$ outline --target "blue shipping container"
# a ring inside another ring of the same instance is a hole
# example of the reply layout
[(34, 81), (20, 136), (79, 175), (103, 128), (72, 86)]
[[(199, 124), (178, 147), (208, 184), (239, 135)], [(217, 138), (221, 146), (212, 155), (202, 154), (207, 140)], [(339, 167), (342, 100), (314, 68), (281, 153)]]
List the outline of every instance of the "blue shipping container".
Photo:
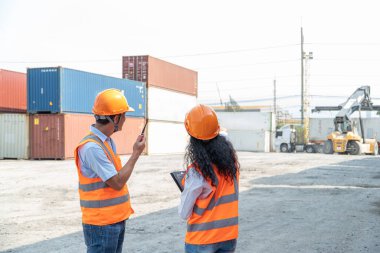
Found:
[(92, 114), (92, 107), (96, 96), (100, 91), (111, 88), (115, 88), (123, 91), (130, 106), (134, 108), (136, 112), (131, 112), (127, 113), (128, 116), (137, 117), (145, 117), (146, 97), (146, 88), (145, 83), (126, 79), (122, 79), (81, 71), (59, 67), (50, 67), (46, 68), (31, 68), (27, 70), (27, 97), (28, 101), (27, 110), (30, 113), (81, 113)]

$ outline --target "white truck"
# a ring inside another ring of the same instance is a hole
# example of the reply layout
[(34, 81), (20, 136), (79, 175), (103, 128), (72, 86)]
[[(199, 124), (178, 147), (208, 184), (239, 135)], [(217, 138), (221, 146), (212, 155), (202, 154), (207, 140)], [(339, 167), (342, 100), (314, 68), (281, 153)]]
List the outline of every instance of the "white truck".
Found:
[(315, 141), (305, 144), (299, 143), (298, 137), (301, 132), (297, 133), (297, 129), (301, 129), (301, 125), (285, 125), (276, 131), (275, 141), (275, 145), (276, 151), (283, 152), (291, 152), (298, 151), (310, 153), (322, 152), (323, 148), (323, 141)]

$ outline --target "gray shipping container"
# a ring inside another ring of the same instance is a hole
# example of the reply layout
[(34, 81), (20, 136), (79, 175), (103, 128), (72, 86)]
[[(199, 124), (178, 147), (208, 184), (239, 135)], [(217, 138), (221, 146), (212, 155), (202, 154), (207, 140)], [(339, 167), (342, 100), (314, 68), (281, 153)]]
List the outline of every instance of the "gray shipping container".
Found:
[(0, 116), (0, 159), (8, 158), (21, 159), (28, 159), (28, 141), (29, 137), (28, 122), (28, 117), (26, 114), (8, 113), (2, 113)]
[[(334, 131), (334, 118), (310, 118), (310, 128), (309, 137), (310, 141), (322, 141), (326, 140), (329, 134)], [(365, 138), (373, 138), (380, 142), (380, 118), (363, 118), (364, 134)], [(360, 129), (359, 118), (353, 118), (350, 120), (356, 121), (357, 129), (359, 134), (361, 135)]]
[(226, 128), (228, 132), (231, 130), (247, 130), (252, 131), (257, 130), (266, 131), (270, 131), (275, 132), (275, 120), (273, 112), (262, 112), (242, 111), (234, 112), (216, 111), (219, 122), (222, 127)]
[(228, 138), (231, 142), (237, 151), (243, 151), (264, 152), (271, 152), (271, 132), (267, 131), (255, 130), (228, 130)]

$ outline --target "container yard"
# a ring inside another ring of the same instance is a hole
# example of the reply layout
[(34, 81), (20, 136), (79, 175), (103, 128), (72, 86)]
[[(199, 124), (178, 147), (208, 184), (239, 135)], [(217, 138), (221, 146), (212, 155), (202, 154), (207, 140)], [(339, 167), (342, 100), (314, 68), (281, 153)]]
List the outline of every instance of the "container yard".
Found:
[(218, 253), (380, 253), (380, 94), (380, 43), (378, 3), (345, 1), (344, 7), (337, 1), (218, 1), (108, 1), (23, 1), (5, 0), (0, 3), (0, 253), (193, 253), (197, 252)]
[[(371, 156), (348, 156), (300, 153), (295, 154), (238, 152), (241, 165), (239, 207), (240, 231), (237, 252), (241, 253), (256, 252), (378, 252), (380, 248), (378, 241), (380, 229), (377, 225), (380, 210), (379, 159)], [(9, 181), (0, 183), (2, 205), (0, 220), (0, 248), (2, 252), (18, 252), (22, 253), (53, 252), (68, 253), (85, 251), (77, 189), (78, 185), (75, 165), (72, 160), (54, 161), (3, 160), (1, 164), (0, 174)], [(182, 252), (186, 222), (180, 219), (177, 212), (180, 193), (168, 173), (183, 166), (183, 155), (178, 155), (142, 156), (128, 184), (135, 213), (127, 222), (125, 238), (124, 252)], [(129, 156), (122, 156), (123, 163)]]

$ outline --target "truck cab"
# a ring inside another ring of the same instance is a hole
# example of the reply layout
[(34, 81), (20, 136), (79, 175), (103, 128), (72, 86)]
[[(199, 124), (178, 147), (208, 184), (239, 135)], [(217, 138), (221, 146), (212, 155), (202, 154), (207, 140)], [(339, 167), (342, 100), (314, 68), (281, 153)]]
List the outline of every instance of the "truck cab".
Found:
[(275, 144), (275, 148), (281, 152), (291, 152), (295, 151), (297, 139), (296, 129), (295, 129), (294, 125), (285, 125), (277, 130), (276, 129)]

